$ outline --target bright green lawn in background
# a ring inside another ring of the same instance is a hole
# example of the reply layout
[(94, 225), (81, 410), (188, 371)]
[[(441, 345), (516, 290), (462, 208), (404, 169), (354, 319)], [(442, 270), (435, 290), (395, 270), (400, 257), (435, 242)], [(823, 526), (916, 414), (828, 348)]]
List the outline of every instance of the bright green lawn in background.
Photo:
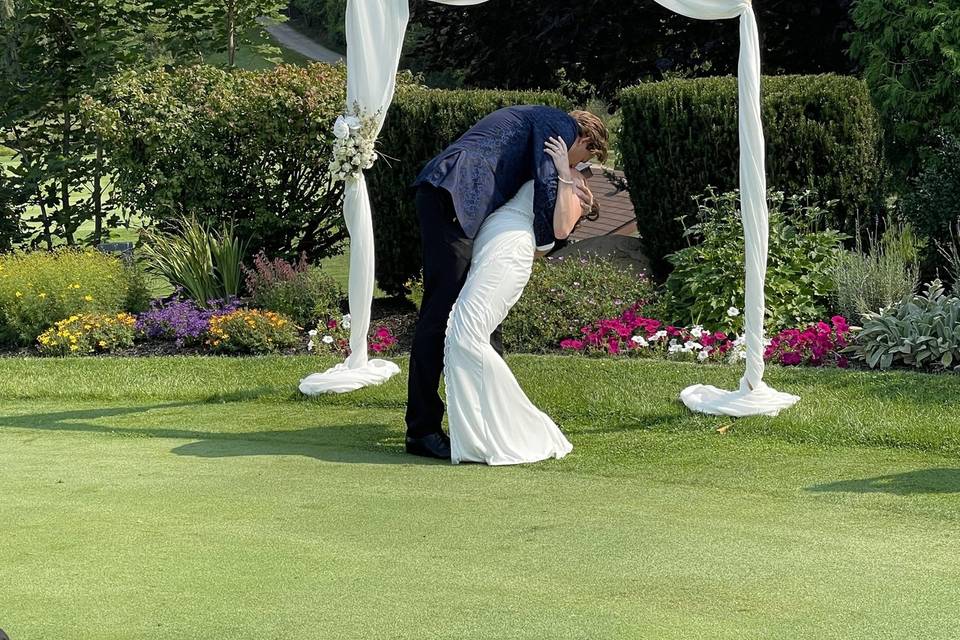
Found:
[(454, 466), (411, 458), (402, 453), (404, 374), (380, 388), (308, 401), (295, 392), (298, 379), (333, 362), (313, 358), (0, 360), (0, 570), (0, 625), (16, 640), (80, 637), (87, 639), (438, 638), (875, 639), (960, 638), (960, 462), (960, 377), (771, 369), (770, 384), (804, 398), (781, 417), (737, 420), (692, 415), (674, 400), (680, 388), (697, 381), (735, 387), (738, 370), (658, 362), (525, 356), (510, 361), (533, 400), (558, 420), (576, 448), (568, 459), (524, 467)]

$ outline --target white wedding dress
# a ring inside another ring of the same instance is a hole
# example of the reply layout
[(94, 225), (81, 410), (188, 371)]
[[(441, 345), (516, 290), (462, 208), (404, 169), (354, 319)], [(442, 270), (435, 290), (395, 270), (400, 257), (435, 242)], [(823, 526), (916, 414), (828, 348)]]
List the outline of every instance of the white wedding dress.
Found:
[(530, 182), (525, 184), (513, 199), (486, 219), (475, 239), (471, 267), (465, 284), (449, 318), (445, 347), (445, 374), (452, 463), (477, 462), (492, 465), (507, 465), (537, 462), (550, 458), (562, 458), (572, 450), (572, 446), (552, 420), (533, 405), (522, 390), (506, 363), (490, 345), (490, 336), (519, 298), (530, 277), (535, 253), (533, 226), (534, 185)]

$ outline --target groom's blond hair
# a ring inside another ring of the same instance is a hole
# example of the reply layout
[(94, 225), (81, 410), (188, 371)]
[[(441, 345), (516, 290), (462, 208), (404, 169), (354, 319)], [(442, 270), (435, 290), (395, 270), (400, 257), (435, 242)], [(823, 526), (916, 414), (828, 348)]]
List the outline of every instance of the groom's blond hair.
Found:
[(603, 121), (593, 113), (577, 109), (569, 114), (576, 121), (579, 135), (587, 140), (587, 147), (600, 163), (605, 163), (609, 155), (609, 132)]

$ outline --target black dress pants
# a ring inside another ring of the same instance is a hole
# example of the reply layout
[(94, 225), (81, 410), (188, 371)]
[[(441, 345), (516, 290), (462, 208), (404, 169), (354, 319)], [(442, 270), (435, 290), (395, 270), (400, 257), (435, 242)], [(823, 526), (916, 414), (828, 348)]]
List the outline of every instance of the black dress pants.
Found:
[[(414, 337), (409, 367), (408, 398), (406, 416), (407, 436), (417, 438), (442, 431), (441, 423), (445, 409), (439, 393), (440, 380), (443, 370), (445, 334), (451, 310), (464, 285), (470, 267), (473, 251), (473, 240), (467, 237), (458, 221), (450, 194), (446, 190), (423, 184), (417, 189), (416, 202), (422, 241), (423, 265), (423, 299)], [(491, 337), (491, 344), (498, 353), (503, 354), (501, 331), (499, 327)]]

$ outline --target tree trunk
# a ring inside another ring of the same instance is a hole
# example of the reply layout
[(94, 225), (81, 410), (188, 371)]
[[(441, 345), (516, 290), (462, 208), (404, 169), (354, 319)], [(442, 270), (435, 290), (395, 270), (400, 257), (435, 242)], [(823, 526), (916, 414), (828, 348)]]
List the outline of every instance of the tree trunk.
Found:
[(228, 53), (228, 66), (232, 68), (235, 66), (236, 46), (236, 3), (230, 2), (227, 7), (227, 21)]
[(61, 182), (61, 216), (64, 233), (68, 246), (75, 246), (75, 241), (72, 230), (70, 227), (71, 217), (70, 190), (70, 174), (68, 161), (70, 149), (72, 122), (68, 96), (64, 95), (61, 100), (63, 121), (62, 142), (62, 155), (64, 164), (60, 178)]
[(102, 243), (103, 237), (103, 190), (102, 186), (103, 172), (103, 147), (102, 142), (98, 136), (96, 147), (96, 160), (94, 168), (93, 191), (92, 196), (93, 200), (95, 227), (93, 237), (93, 242), (94, 246), (98, 246)]

